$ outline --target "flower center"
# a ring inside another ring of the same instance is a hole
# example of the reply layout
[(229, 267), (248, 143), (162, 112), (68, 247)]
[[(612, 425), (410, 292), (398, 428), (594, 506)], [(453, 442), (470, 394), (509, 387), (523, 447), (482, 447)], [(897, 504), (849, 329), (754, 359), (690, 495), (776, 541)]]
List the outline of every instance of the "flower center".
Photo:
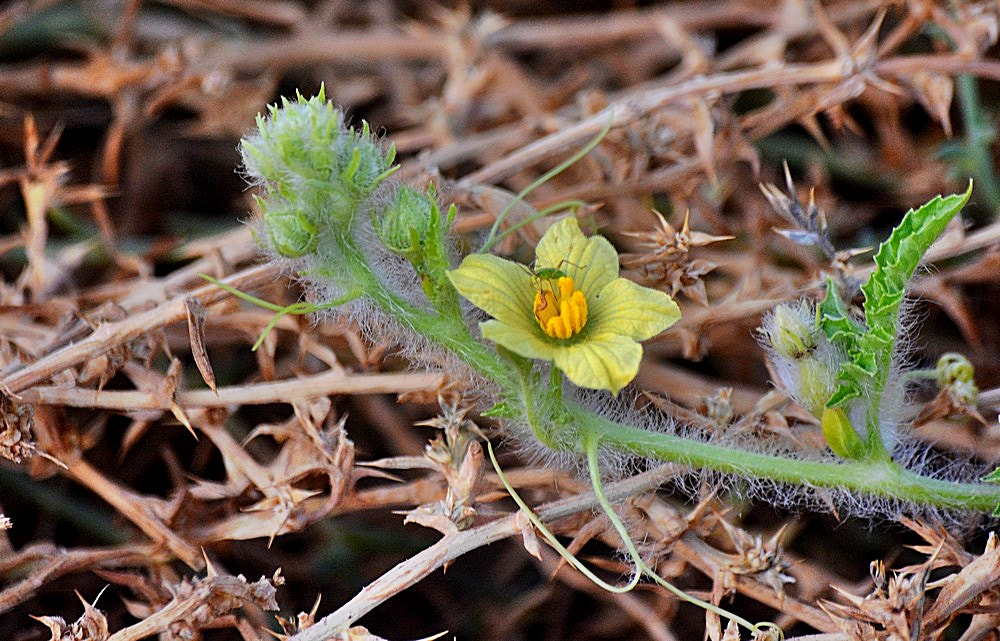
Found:
[(556, 281), (548, 280), (542, 283), (535, 297), (533, 307), (534, 315), (540, 326), (547, 335), (554, 338), (566, 339), (581, 331), (587, 320), (587, 302), (583, 293), (576, 289), (573, 277), (563, 276)]

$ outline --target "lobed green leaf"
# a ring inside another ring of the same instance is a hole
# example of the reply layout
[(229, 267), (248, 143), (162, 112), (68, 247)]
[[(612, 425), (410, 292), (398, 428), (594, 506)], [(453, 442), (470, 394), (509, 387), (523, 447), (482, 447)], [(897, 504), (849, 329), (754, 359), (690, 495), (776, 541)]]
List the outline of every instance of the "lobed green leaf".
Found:
[(847, 352), (849, 360), (842, 365), (838, 377), (838, 388), (827, 403), (827, 407), (835, 407), (861, 395), (865, 389), (875, 396), (880, 396), (890, 369), (892, 356), (895, 349), (899, 311), (905, 297), (906, 286), (927, 250), (971, 196), (972, 186), (971, 180), (967, 192), (946, 197), (938, 196), (916, 210), (910, 210), (879, 249), (875, 257), (875, 269), (861, 289), (864, 297), (865, 326), (853, 319), (837, 294), (833, 281), (828, 279), (827, 295), (819, 307), (819, 324), (828, 338)]

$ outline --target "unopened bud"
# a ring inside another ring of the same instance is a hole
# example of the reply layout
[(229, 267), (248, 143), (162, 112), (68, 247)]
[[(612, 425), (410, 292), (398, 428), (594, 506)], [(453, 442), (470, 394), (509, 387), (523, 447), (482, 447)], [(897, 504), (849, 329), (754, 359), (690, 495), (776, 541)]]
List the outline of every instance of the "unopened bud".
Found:
[(795, 395), (798, 402), (816, 416), (820, 416), (823, 412), (826, 404), (836, 387), (836, 374), (827, 362), (815, 357), (809, 357), (798, 360), (798, 388)]
[(769, 318), (765, 320), (764, 331), (770, 343), (779, 354), (792, 359), (798, 359), (812, 351), (816, 345), (816, 330), (809, 304), (803, 303), (795, 306), (782, 304), (777, 306)]
[(375, 223), (378, 237), (388, 249), (402, 256), (417, 267), (422, 263), (424, 256), (424, 247), (427, 242), (438, 240), (428, 237), (433, 235), (435, 223), (440, 224), (434, 217), (440, 218), (440, 213), (433, 198), (408, 186), (404, 185), (397, 190), (390, 202), (379, 215)]
[(968, 358), (959, 353), (949, 352), (941, 356), (937, 362), (935, 372), (939, 388), (948, 390), (956, 399), (967, 405), (975, 405), (978, 398), (978, 388), (974, 380), (974, 368)]
[(267, 206), (262, 206), (264, 225), (270, 247), (279, 254), (288, 258), (296, 258), (314, 251), (318, 243), (318, 226), (300, 209), (289, 203), (280, 203), (273, 201)]
[(384, 148), (371, 134), (366, 123), (359, 130), (345, 125), (343, 114), (329, 103), (322, 89), (318, 96), (309, 99), (299, 96), (295, 101), (283, 100), (281, 104), (270, 106), (267, 116), (257, 116), (257, 131), (243, 138), (240, 151), (247, 176), (251, 182), (261, 186), (260, 206), (263, 212), (266, 235), (274, 250), (285, 256), (298, 257), (315, 250), (316, 229), (350, 225), (358, 208), (369, 199), (382, 181), (394, 171), (394, 149)]

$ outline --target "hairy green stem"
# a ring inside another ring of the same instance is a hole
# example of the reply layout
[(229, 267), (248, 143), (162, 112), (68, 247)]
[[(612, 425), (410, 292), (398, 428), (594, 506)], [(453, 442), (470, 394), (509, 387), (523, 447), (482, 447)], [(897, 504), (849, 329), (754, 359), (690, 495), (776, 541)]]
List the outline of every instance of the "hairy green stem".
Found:
[(922, 476), (903, 468), (886, 457), (872, 460), (806, 461), (723, 446), (660, 432), (653, 432), (604, 419), (563, 398), (529, 372), (513, 378), (510, 365), (472, 336), (464, 324), (418, 308), (394, 294), (375, 277), (360, 251), (346, 238), (343, 244), (344, 253), (351, 263), (351, 271), (374, 301), (403, 324), (459, 356), (482, 376), (508, 391), (516, 389), (523, 401), (526, 417), (537, 438), (550, 448), (565, 449), (570, 442), (580, 447), (588, 438), (597, 437), (603, 446), (639, 456), (796, 485), (846, 489), (853, 492), (944, 508), (991, 512), (1000, 501), (1000, 485), (951, 482)]
[(597, 432), (603, 445), (641, 456), (750, 477), (764, 478), (783, 483), (830, 488), (841, 488), (869, 495), (946, 508), (990, 512), (1000, 501), (1000, 485), (949, 482), (918, 475), (889, 460), (804, 461), (717, 445), (668, 434), (649, 431), (613, 422), (594, 415), (581, 408), (573, 408), (573, 415), (583, 433)]
[(424, 337), (454, 353), (486, 378), (503, 387), (513, 384), (508, 367), (497, 354), (472, 337), (461, 318), (443, 316), (435, 312), (419, 308), (396, 295), (376, 277), (361, 251), (350, 236), (341, 236), (339, 240), (341, 251), (351, 275), (367, 295), (396, 320)]

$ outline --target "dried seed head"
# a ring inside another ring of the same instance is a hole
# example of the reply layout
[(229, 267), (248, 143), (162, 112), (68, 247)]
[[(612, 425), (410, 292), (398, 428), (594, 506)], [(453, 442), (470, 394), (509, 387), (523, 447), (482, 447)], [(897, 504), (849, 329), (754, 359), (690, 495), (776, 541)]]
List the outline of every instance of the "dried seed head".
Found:
[(651, 231), (631, 231), (624, 234), (640, 239), (645, 252), (621, 255), (622, 267), (633, 272), (635, 279), (644, 284), (670, 291), (672, 296), (682, 292), (694, 301), (706, 306), (708, 302), (702, 277), (715, 269), (716, 265), (708, 260), (690, 258), (689, 253), (691, 248), (731, 239), (733, 236), (717, 236), (690, 230), (688, 213), (678, 231), (659, 213), (654, 210), (659, 225)]

